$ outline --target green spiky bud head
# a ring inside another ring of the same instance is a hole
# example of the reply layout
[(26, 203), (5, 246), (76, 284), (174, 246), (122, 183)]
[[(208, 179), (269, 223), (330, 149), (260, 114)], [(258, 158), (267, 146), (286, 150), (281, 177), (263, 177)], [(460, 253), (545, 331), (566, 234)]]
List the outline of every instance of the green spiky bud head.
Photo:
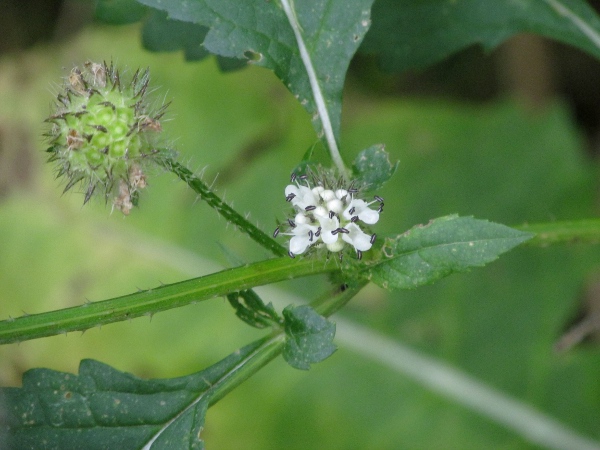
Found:
[(66, 176), (67, 180), (66, 191), (76, 185), (81, 185), (85, 193), (84, 204), (96, 193), (101, 193), (107, 201), (112, 200), (114, 206), (127, 215), (136, 202), (139, 190), (146, 186), (145, 166), (160, 152), (156, 148), (157, 137), (162, 128), (160, 122), (167, 105), (152, 111), (146, 99), (149, 81), (149, 70), (136, 71), (127, 82), (113, 65), (86, 62), (82, 68), (74, 67), (65, 81), (62, 92), (57, 95), (56, 110), (46, 121), (52, 125), (47, 135), (50, 145), (50, 160), (57, 163), (59, 177)]

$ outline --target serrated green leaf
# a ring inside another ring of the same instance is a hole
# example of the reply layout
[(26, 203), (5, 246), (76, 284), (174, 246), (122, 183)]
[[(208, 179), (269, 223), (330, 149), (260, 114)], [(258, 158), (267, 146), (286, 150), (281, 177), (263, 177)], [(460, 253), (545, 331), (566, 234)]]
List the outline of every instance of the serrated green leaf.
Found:
[(265, 304), (254, 290), (250, 289), (226, 295), (229, 302), (235, 310), (238, 317), (243, 321), (251, 326), (262, 329), (268, 327), (279, 324), (283, 321), (279, 316), (271, 303)]
[(386, 239), (382, 247), (382, 259), (373, 263), (366, 271), (368, 278), (380, 286), (389, 289), (411, 289), (423, 285), (432, 283), (453, 273), (464, 272), (474, 267), (479, 267), (497, 259), (499, 255), (509, 250), (532, 237), (532, 233), (527, 233), (484, 220), (452, 215), (433, 220), (425, 226), (420, 225), (399, 236)]
[(148, 8), (140, 4), (135, 0), (98, 0), (96, 4), (95, 17), (98, 20), (109, 24), (120, 25), (128, 24), (137, 22), (143, 18), (147, 12)]
[(46, 369), (33, 369), (24, 374), (22, 388), (3, 388), (0, 392), (0, 404), (4, 409), (0, 419), (0, 441), (3, 437), (11, 449), (38, 449), (43, 442), (43, 448), (50, 450), (91, 450), (144, 448), (148, 450), (203, 449), (201, 434), (207, 408), (217, 388), (231, 381), (234, 375), (267, 340), (260, 340), (243, 348), (203, 371), (181, 378), (144, 380), (94, 360), (82, 360), (78, 376)]
[(337, 349), (332, 342), (335, 335), (335, 324), (317, 313), (310, 306), (304, 305), (296, 307), (290, 305), (283, 310), (283, 315), (285, 319), (285, 326), (286, 340), (283, 352), (284, 359), (293, 367), (299, 369), (306, 370), (310, 369), (310, 364), (316, 363), (320, 362), (330, 356)]
[(386, 152), (384, 144), (376, 144), (360, 152), (353, 163), (353, 171), (356, 178), (363, 183), (365, 190), (372, 191), (381, 188), (391, 177), (395, 172), (398, 166), (399, 162), (392, 164), (390, 161), (388, 152)]
[[(217, 55), (245, 60), (257, 65), (273, 70), (285, 85), (316, 120), (315, 127), (320, 134), (322, 127), (307, 72), (300, 55), (299, 47), (290, 24), (278, 1), (252, 0), (241, 2), (234, 0), (222, 0), (215, 2), (204, 0), (194, 0), (183, 2), (176, 0), (139, 0), (142, 4), (167, 12), (171, 19), (190, 22), (210, 28), (202, 45), (209, 51)], [(316, 73), (316, 77), (329, 112), (335, 137), (339, 141), (342, 90), (348, 65), (370, 24), (369, 16), (372, 0), (306, 0), (293, 3), (307, 49)]]
[(584, 0), (519, 0), (491, 2), (486, 0), (439, 1), (435, 0), (379, 0), (373, 6), (372, 17), (373, 24), (360, 50), (365, 53), (377, 54), (384, 69), (391, 71), (403, 71), (413, 68), (421, 68), (434, 63), (470, 45), (479, 44), (486, 50), (491, 50), (516, 33), (531, 32), (555, 39), (579, 48), (600, 58), (600, 18)]

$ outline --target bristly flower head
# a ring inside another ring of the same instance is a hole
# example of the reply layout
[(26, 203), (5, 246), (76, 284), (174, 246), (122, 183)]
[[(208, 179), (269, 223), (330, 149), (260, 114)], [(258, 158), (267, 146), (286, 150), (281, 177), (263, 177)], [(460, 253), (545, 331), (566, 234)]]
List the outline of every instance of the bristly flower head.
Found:
[(51, 124), (51, 129), (45, 134), (50, 144), (48, 151), (51, 155), (49, 160), (57, 163), (57, 177), (67, 176), (65, 191), (80, 183), (85, 191), (84, 204), (96, 193), (101, 192), (106, 201), (111, 200), (114, 206), (127, 215), (136, 202), (139, 190), (146, 186), (146, 175), (144, 170), (148, 162), (159, 154), (154, 145), (161, 128), (160, 121), (168, 104), (152, 112), (146, 98), (149, 81), (149, 70), (135, 72), (128, 82), (124, 82), (118, 70), (111, 65), (94, 63), (87, 61), (82, 68), (74, 67), (65, 81), (62, 92), (57, 95), (56, 110), (46, 121)]
[[(341, 259), (343, 250), (348, 246), (354, 247), (358, 260), (362, 258), (362, 253), (370, 249), (377, 235), (365, 233), (365, 225), (375, 224), (379, 219), (379, 215), (383, 210), (384, 203), (381, 197), (375, 196), (373, 201), (368, 202), (360, 198), (360, 193), (353, 183), (345, 184), (343, 180), (336, 177), (331, 173), (322, 169), (318, 171), (310, 171), (308, 175), (298, 176), (292, 173), (291, 182), (285, 189), (285, 199), (294, 206), (294, 216), (275, 230), (274, 236), (279, 235), (283, 226), (287, 230), (280, 234), (292, 236), (289, 242), (289, 256), (294, 257), (314, 248), (325, 248), (330, 252), (339, 254)], [(377, 209), (369, 208), (373, 203), (377, 203)]]

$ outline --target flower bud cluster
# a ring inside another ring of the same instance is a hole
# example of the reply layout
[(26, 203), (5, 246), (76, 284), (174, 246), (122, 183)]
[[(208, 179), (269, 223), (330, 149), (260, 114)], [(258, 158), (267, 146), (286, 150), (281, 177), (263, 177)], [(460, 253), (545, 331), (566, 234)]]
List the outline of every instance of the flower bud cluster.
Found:
[(65, 191), (80, 183), (85, 188), (85, 204), (95, 192), (102, 192), (107, 201), (112, 198), (113, 205), (127, 215), (136, 201), (139, 190), (146, 186), (146, 176), (143, 170), (144, 162), (157, 153), (153, 146), (157, 133), (161, 131), (160, 120), (168, 104), (151, 113), (146, 100), (149, 81), (149, 71), (136, 71), (128, 82), (124, 82), (118, 70), (111, 65), (86, 62), (82, 68), (75, 67), (67, 78), (62, 92), (57, 95), (56, 110), (46, 121), (52, 126), (46, 136), (49, 142), (50, 161), (56, 161), (58, 177), (64, 176), (68, 179)]
[[(274, 233), (275, 238), (279, 234), (292, 236), (289, 242), (289, 256), (294, 257), (305, 252), (309, 249), (325, 247), (329, 252), (339, 253), (341, 259), (344, 248), (349, 245), (353, 247), (358, 259), (362, 259), (362, 253), (370, 249), (377, 235), (365, 233), (364, 225), (371, 225), (377, 222), (384, 206), (383, 199), (377, 195), (371, 203), (359, 198), (359, 191), (352, 183), (345, 188), (342, 181), (334, 181), (331, 177), (312, 174), (298, 177), (293, 173), (290, 185), (285, 188), (285, 199), (293, 205), (295, 213), (293, 218), (289, 218), (285, 224), (279, 226)], [(377, 209), (369, 208), (373, 203), (377, 203)]]

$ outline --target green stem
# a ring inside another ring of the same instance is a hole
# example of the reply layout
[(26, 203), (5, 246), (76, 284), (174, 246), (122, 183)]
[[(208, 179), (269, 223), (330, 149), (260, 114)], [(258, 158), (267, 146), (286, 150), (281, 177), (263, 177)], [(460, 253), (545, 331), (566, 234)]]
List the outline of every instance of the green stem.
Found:
[(213, 405), (273, 360), (282, 353), (285, 342), (285, 335), (281, 332), (277, 332), (270, 337), (264, 338), (256, 342), (264, 341), (249, 357), (237, 366), (235, 370), (227, 374), (227, 376), (220, 380), (211, 387), (209, 406)]
[(520, 230), (535, 233), (534, 237), (522, 244), (532, 246), (547, 246), (555, 244), (574, 243), (600, 243), (600, 219), (585, 219), (574, 221), (562, 221), (546, 223), (532, 224), (527, 224), (513, 227)]
[(312, 59), (304, 41), (302, 29), (297, 17), (292, 0), (280, 0), (281, 4), (295, 36), (300, 56), (308, 77), (322, 130), (331, 158), (341, 174), (344, 178), (348, 178), (348, 173), (338, 148), (337, 142), (333, 128), (326, 101), (321, 88)]
[(286, 257), (263, 261), (172, 284), (111, 299), (39, 314), (27, 315), (14, 319), (0, 321), (0, 344), (16, 342), (65, 333), (71, 331), (81, 331), (97, 326), (127, 320), (145, 315), (150, 316), (157, 312), (194, 303), (252, 287), (315, 274), (330, 272), (339, 270), (335, 263), (327, 263), (309, 258), (303, 259), (293, 259)]
[(206, 202), (228, 221), (235, 225), (243, 232), (260, 245), (269, 250), (276, 256), (282, 256), (287, 255), (287, 249), (281, 245), (268, 235), (247, 220), (215, 194), (205, 183), (188, 169), (170, 157), (161, 157), (156, 159), (156, 162), (174, 174), (187, 184), (193, 190)]

